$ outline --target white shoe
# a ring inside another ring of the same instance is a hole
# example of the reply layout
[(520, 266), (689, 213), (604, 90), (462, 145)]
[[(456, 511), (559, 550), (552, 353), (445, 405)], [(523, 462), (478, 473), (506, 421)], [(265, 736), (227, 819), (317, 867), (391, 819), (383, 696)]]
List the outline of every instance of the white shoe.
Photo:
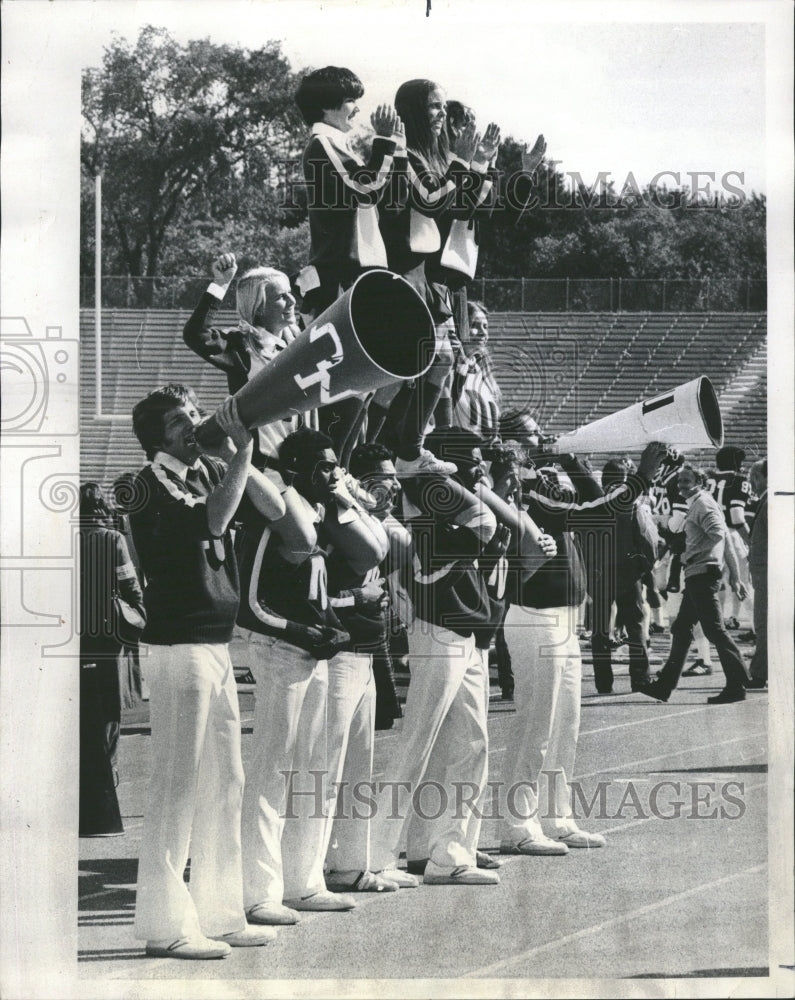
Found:
[(426, 475), (453, 475), (457, 470), (457, 466), (452, 463), (439, 460), (428, 449), (421, 449), (420, 454), (415, 460), (396, 459), (395, 468), (397, 478), (409, 478)]
[(201, 935), (196, 935), (175, 940), (147, 941), (145, 951), (147, 957), (162, 957), (193, 960), (205, 960), (226, 958), (232, 951), (230, 944), (221, 941), (213, 940)]
[(282, 926), (293, 925), (300, 922), (300, 915), (295, 911), (279, 903), (265, 902), (246, 908), (246, 919), (252, 924)]
[(565, 843), (560, 840), (553, 840), (544, 836), (529, 837), (517, 842), (505, 839), (501, 842), (499, 850), (501, 854), (513, 854), (546, 856), (563, 855), (568, 854), (568, 848)]
[(325, 873), (325, 881), (328, 889), (333, 892), (349, 892), (353, 893), (366, 892), (390, 892), (397, 891), (398, 885), (386, 875), (375, 874), (369, 871), (330, 871)]
[(285, 900), (285, 905), (293, 910), (304, 911), (345, 911), (355, 908), (356, 904), (355, 900), (349, 895), (334, 893), (327, 890), (321, 890), (307, 897)]
[(276, 938), (277, 934), (275, 928), (263, 926), (256, 926), (248, 925), (241, 930), (232, 932), (212, 938), (214, 940), (223, 942), (233, 947), (252, 947), (263, 946)]
[(419, 886), (419, 881), (414, 875), (400, 869), (395, 865), (390, 865), (375, 874), (396, 885), (400, 888), (414, 888)]
[(427, 864), (423, 878), (423, 884), (430, 885), (492, 885), (500, 883), (500, 877), (494, 872), (480, 869), (475, 866), (464, 865), (449, 867), (442, 867), (429, 860)]
[(604, 836), (577, 829), (568, 833), (559, 836), (558, 840), (570, 848), (578, 848), (591, 849), (604, 847), (606, 843)]

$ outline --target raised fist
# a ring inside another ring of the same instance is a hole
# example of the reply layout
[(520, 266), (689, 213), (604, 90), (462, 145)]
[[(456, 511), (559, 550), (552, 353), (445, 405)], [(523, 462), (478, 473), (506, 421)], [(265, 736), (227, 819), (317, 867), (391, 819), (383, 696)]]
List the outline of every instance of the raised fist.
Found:
[(220, 285), (228, 285), (235, 276), (237, 269), (236, 259), (234, 253), (223, 253), (212, 263), (212, 271), (215, 282)]

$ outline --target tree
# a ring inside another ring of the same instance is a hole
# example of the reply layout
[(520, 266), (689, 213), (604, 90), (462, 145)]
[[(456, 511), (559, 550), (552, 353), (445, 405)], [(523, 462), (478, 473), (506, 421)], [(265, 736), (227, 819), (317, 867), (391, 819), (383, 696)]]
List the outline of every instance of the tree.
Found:
[[(214, 44), (205, 39), (180, 45), (162, 28), (146, 26), (134, 44), (116, 37), (105, 51), (102, 66), (83, 72), (83, 129), (81, 155), (84, 179), (102, 173), (105, 224), (103, 230), (104, 270), (149, 278), (161, 274), (165, 260), (183, 272), (189, 260), (173, 251), (198, 236), (200, 243), (226, 236), (237, 242), (228, 231), (230, 222), (240, 225), (241, 232), (265, 234), (301, 220), (285, 208), (284, 167), (299, 156), (305, 132), (293, 99), (297, 79), (276, 42), (257, 50)], [(86, 264), (94, 228), (84, 225), (83, 259)], [(84, 182), (84, 210), (89, 211), (88, 190)]]

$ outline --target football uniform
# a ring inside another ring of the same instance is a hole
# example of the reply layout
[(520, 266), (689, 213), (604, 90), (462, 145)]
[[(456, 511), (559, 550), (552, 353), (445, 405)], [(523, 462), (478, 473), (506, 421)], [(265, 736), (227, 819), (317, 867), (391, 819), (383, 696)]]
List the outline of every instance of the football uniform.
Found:
[(740, 473), (728, 471), (718, 471), (708, 479), (706, 489), (711, 494), (723, 511), (728, 527), (737, 528), (746, 524), (746, 506), (751, 495), (750, 481)]

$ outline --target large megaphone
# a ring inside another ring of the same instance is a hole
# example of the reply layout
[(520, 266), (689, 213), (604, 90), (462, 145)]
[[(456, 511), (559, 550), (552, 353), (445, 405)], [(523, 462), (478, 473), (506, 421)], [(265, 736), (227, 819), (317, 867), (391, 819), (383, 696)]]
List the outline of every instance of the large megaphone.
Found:
[(708, 377), (702, 376), (671, 390), (645, 400), (558, 437), (553, 449), (555, 453), (625, 452), (639, 450), (652, 441), (658, 441), (682, 449), (696, 447), (721, 447), (723, 443), (723, 423), (716, 394)]
[[(419, 377), (429, 368), (435, 353), (435, 327), (430, 313), (423, 300), (406, 280), (387, 270), (377, 269), (366, 272), (334, 303), (235, 394), (239, 418), (250, 429), (321, 407), (356, 394), (364, 393), (396, 381)], [(212, 416), (196, 428), (196, 439), (206, 447), (217, 443), (225, 436)]]

